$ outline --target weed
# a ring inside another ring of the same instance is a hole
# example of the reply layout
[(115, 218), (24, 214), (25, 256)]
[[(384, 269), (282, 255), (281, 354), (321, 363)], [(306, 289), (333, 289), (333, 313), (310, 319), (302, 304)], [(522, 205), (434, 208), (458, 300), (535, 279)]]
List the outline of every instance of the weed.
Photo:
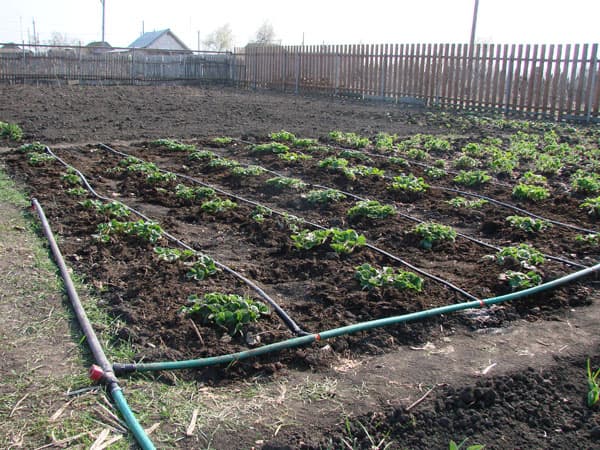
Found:
[(242, 328), (245, 324), (256, 322), (261, 316), (270, 314), (269, 308), (265, 304), (256, 301), (248, 297), (235, 294), (227, 294), (215, 292), (205, 294), (202, 298), (195, 294), (190, 295), (188, 298), (190, 305), (181, 309), (186, 314), (199, 316), (204, 323), (213, 323), (228, 330), (231, 336), (241, 332)]
[(314, 190), (310, 191), (302, 197), (308, 202), (312, 204), (327, 204), (337, 202), (346, 199), (346, 195), (339, 191), (334, 189), (328, 189), (324, 190)]
[(366, 263), (355, 268), (357, 271), (355, 276), (363, 289), (371, 289), (381, 287), (392, 287), (403, 290), (413, 290), (418, 292), (422, 292), (423, 283), (423, 279), (414, 273), (406, 271), (400, 271), (396, 272), (392, 267), (385, 267), (378, 269)]
[(521, 200), (528, 200), (537, 202), (548, 198), (550, 194), (547, 189), (541, 186), (518, 183), (513, 189), (512, 194), (513, 198)]
[(413, 228), (413, 232), (418, 235), (422, 239), (420, 243), (421, 246), (426, 249), (430, 249), (435, 244), (442, 242), (454, 242), (456, 237), (456, 232), (452, 227), (434, 222), (423, 222)]
[(220, 213), (227, 210), (236, 208), (238, 204), (228, 199), (223, 200), (218, 198), (215, 199), (210, 200), (203, 203), (200, 208), (203, 211), (210, 214), (215, 214)]
[(482, 170), (477, 170), (467, 171), (461, 170), (458, 175), (454, 178), (454, 182), (461, 185), (470, 186), (479, 186), (484, 184), (491, 180), (491, 176), (488, 175), (486, 171)]
[(600, 368), (594, 372), (591, 367), (591, 362), (589, 358), (587, 360), (587, 378), (588, 386), (587, 405), (590, 407), (594, 407), (600, 400), (600, 386), (598, 380), (600, 376)]
[(400, 176), (393, 177), (392, 182), (389, 187), (391, 190), (400, 191), (411, 193), (422, 193), (427, 191), (430, 186), (426, 183), (422, 177), (417, 177), (412, 174), (405, 175), (405, 174), (398, 175)]
[(525, 289), (533, 287), (542, 284), (542, 279), (540, 275), (533, 271), (529, 271), (526, 273), (515, 271), (509, 270), (499, 276), (499, 279), (507, 282), (510, 287), (512, 291), (516, 291)]
[(299, 190), (303, 189), (308, 185), (301, 180), (296, 178), (282, 177), (275, 177), (266, 181), (267, 185), (271, 186), (277, 189), (290, 189)]
[(547, 228), (552, 227), (550, 223), (544, 220), (540, 219), (536, 219), (526, 216), (518, 216), (515, 215), (511, 216), (507, 216), (506, 221), (514, 228), (519, 229), (528, 233), (534, 233), (546, 230)]
[(379, 201), (373, 200), (363, 200), (365, 201), (360, 201), (354, 206), (348, 210), (347, 214), (350, 219), (366, 217), (372, 219), (383, 219), (395, 214), (397, 210), (391, 205), (382, 205)]

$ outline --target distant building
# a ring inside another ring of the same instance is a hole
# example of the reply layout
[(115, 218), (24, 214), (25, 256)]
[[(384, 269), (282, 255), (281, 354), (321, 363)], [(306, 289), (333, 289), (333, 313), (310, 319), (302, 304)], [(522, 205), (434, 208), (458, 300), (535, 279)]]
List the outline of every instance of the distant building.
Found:
[(19, 56), (24, 54), (31, 55), (34, 53), (30, 50), (26, 50), (14, 43), (8, 43), (0, 47), (0, 55), (10, 55)]
[(86, 53), (95, 55), (102, 54), (112, 51), (112, 46), (108, 42), (102, 41), (89, 42), (91, 43), (86, 44), (85, 49)]
[(143, 34), (128, 46), (129, 48), (134, 49), (147, 50), (153, 54), (181, 52), (192, 53), (192, 51), (169, 29), (159, 31), (147, 32)]

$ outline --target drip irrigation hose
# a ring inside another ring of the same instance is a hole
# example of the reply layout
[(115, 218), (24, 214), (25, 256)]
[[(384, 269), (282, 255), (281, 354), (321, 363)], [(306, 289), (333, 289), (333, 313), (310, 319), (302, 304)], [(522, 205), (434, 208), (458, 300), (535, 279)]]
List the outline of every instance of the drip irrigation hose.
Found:
[(173, 370), (197, 368), (223, 364), (227, 364), (257, 356), (309, 344), (316, 341), (320, 341), (358, 332), (424, 319), (468, 309), (480, 308), (518, 299), (558, 287), (591, 274), (600, 270), (600, 263), (596, 265), (537, 286), (525, 290), (491, 298), (445, 306), (403, 315), (373, 320), (328, 330), (315, 334), (293, 338), (253, 349), (235, 353), (212, 357), (188, 360), (146, 363), (115, 363), (112, 368), (116, 373), (141, 372), (164, 370)]
[[(237, 278), (253, 290), (274, 309), (276, 313), (293, 333), (299, 335), (304, 335), (309, 333), (300, 328), (290, 316), (263, 290), (257, 285), (245, 276), (225, 265), (215, 260), (215, 265), (224, 271)], [(81, 179), (88, 190), (96, 197), (105, 201), (111, 201), (113, 200), (103, 196), (94, 190), (83, 173), (63, 160), (51, 151), (49, 147), (46, 147), (46, 151), (66, 167), (72, 169)], [(176, 243), (182, 247), (192, 251), (196, 251), (187, 244), (164, 230), (163, 235), (171, 241)], [(123, 203), (126, 209), (147, 221), (152, 221), (149, 217), (145, 215), (141, 212)]]
[(119, 385), (111, 364), (107, 358), (82, 305), (69, 273), (68, 269), (52, 232), (50, 226), (43, 210), (37, 199), (32, 198), (32, 204), (40, 219), (43, 232), (47, 239), (55, 261), (59, 268), (62, 279), (73, 310), (86, 339), (95, 361), (99, 365), (102, 372), (97, 378), (106, 384), (110, 394), (139, 445), (145, 450), (154, 450), (155, 447), (135, 417), (128, 404)]
[[(472, 300), (478, 300), (478, 298), (457, 286), (447, 281), (413, 265), (402, 259), (371, 244), (365, 244), (366, 247), (391, 259), (407, 267), (425, 277), (435, 281), (445, 286), (450, 289), (455, 291)], [(226, 191), (197, 179), (192, 177), (174, 172), (170, 172), (179, 177), (206, 187), (209, 187), (222, 194), (230, 197), (236, 200), (256, 206), (264, 207), (264, 205), (254, 201)], [(116, 154), (127, 157), (132, 155), (116, 150), (104, 144), (98, 144), (103, 148)], [(302, 219), (303, 223), (318, 229), (324, 230), (328, 228), (321, 225)], [(285, 216), (285, 213), (269, 208), (275, 215)], [(158, 169), (162, 172), (169, 172), (163, 169)], [(313, 186), (321, 188), (318, 184)], [(347, 194), (353, 196), (353, 194)]]

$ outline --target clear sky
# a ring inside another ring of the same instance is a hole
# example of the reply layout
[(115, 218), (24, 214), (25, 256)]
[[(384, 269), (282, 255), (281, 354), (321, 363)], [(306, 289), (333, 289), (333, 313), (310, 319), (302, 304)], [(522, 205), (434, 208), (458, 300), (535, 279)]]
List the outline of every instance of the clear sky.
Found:
[[(198, 31), (202, 41), (212, 30), (229, 23), (235, 38), (235, 45), (242, 46), (251, 41), (262, 23), (268, 21), (272, 24), (277, 38), (284, 45), (302, 44), (303, 34), (305, 44), (456, 42), (469, 42), (474, 0), (372, 0), (368, 1), (330, 0), (275, 1), (271, 0), (215, 0), (211, 2), (196, 0), (106, 0), (106, 39), (112, 46), (127, 46), (141, 34), (143, 21), (145, 32), (169, 28), (191, 48), (197, 49)], [(491, 43), (600, 43), (600, 0), (480, 0), (477, 41)], [(40, 42), (48, 41), (54, 32), (65, 34), (73, 41), (80, 41), (84, 44), (101, 39), (101, 0), (0, 0), (0, 42), (28, 42), (33, 34), (33, 19)]]

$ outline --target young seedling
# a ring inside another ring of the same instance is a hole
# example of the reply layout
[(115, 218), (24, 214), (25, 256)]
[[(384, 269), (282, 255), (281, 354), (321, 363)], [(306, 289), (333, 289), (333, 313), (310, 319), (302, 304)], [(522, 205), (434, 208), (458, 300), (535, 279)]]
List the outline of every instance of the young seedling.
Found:
[(261, 206), (257, 206), (253, 211), (250, 216), (255, 222), (259, 223), (263, 223), (266, 217), (268, 217), (272, 216), (273, 212), (271, 209)]
[(77, 197), (82, 197), (88, 194), (88, 192), (85, 188), (81, 187), (75, 187), (67, 189), (66, 193), (69, 195)]
[(92, 200), (88, 199), (79, 203), (86, 208), (91, 208), (103, 214), (108, 217), (121, 218), (129, 216), (130, 212), (125, 206), (124, 204), (118, 201), (112, 201), (105, 203), (98, 200)]
[(575, 238), (577, 242), (579, 242), (593, 246), (600, 246), (600, 234), (591, 234), (583, 235), (579, 234)]
[(596, 173), (589, 173), (584, 171), (580, 169), (572, 176), (571, 180), (571, 184), (573, 189), (576, 193), (591, 194), (596, 194), (600, 193), (600, 176)]
[(424, 172), (427, 177), (433, 179), (440, 179), (446, 176), (447, 174), (446, 170), (444, 168), (434, 167), (427, 167)]
[(34, 142), (32, 143), (24, 144), (20, 146), (17, 150), (19, 153), (41, 153), (45, 152), (46, 147), (45, 145), (40, 143), (41, 142)]
[(218, 145), (226, 145), (231, 144), (234, 140), (233, 138), (223, 136), (225, 137), (216, 137), (212, 139), (212, 143)]
[(488, 175), (486, 171), (480, 170), (465, 171), (461, 170), (458, 175), (454, 178), (454, 182), (461, 185), (468, 186), (479, 186), (485, 184), (491, 180), (491, 176)]
[(289, 146), (278, 142), (270, 142), (272, 143), (258, 144), (252, 147), (252, 151), (256, 153), (276, 153), (274, 154), (286, 153), (290, 150)]
[(241, 165), (240, 164), (239, 162), (231, 159), (218, 157), (218, 158), (213, 159), (208, 163), (208, 167), (216, 169), (229, 169), (234, 168)]
[(600, 218), (600, 196), (593, 198), (586, 198), (584, 202), (580, 204), (579, 208), (586, 209), (587, 213), (590, 217), (596, 218)]
[(177, 248), (165, 247), (156, 246), (153, 251), (157, 256), (159, 260), (170, 263), (174, 262), (179, 260), (186, 261), (197, 256), (198, 254), (197, 252), (192, 250), (186, 249), (181, 250)]
[(423, 222), (413, 228), (413, 232), (421, 237), (420, 246), (426, 249), (431, 249), (435, 243), (436, 244), (443, 242), (454, 242), (457, 235), (456, 231), (452, 227), (433, 222)]
[(421, 293), (423, 285), (423, 279), (412, 272), (402, 271), (396, 271), (390, 267), (385, 267), (378, 269), (367, 263), (355, 267), (356, 271), (355, 277), (359, 282), (362, 289), (371, 289), (383, 287), (393, 287), (402, 290), (413, 290)]
[(453, 165), (455, 168), (460, 169), (472, 169), (478, 166), (479, 166), (479, 161), (470, 156), (466, 155), (461, 155), (461, 156), (454, 160)]
[(537, 202), (548, 198), (550, 194), (547, 189), (541, 186), (518, 183), (513, 189), (512, 194), (513, 198), (521, 200), (527, 200)]
[(230, 172), (232, 176), (237, 177), (254, 177), (259, 176), (267, 171), (261, 166), (254, 165), (250, 165), (246, 167), (240, 167), (242, 166), (232, 168)]
[(226, 294), (217, 292), (213, 292), (204, 295), (202, 298), (195, 294), (190, 295), (188, 298), (190, 305), (181, 309), (183, 313), (194, 316), (199, 316), (204, 323), (213, 323), (225, 329), (232, 335), (242, 332), (242, 328), (244, 325), (258, 321), (260, 317), (270, 313), (269, 308), (265, 304), (256, 301), (248, 297), (235, 294)]
[(590, 408), (594, 406), (599, 403), (600, 399), (600, 386), (598, 380), (600, 376), (600, 367), (594, 372), (591, 367), (591, 362), (589, 358), (587, 360), (587, 375), (588, 387), (587, 404)]
[(342, 173), (349, 179), (354, 180), (359, 176), (364, 177), (370, 177), (383, 178), (385, 174), (383, 170), (378, 168), (362, 165), (355, 166), (347, 167), (342, 169)]
[(519, 271), (515, 271), (509, 270), (504, 273), (500, 274), (499, 279), (507, 282), (512, 291), (517, 291), (533, 287), (542, 284), (542, 279), (540, 275), (533, 271), (529, 271), (525, 273)]
[(313, 156), (298, 152), (289, 152), (285, 153), (282, 153), (278, 154), (279, 159), (281, 159), (288, 162), (295, 162), (309, 160), (313, 158), (311, 157)]
[(347, 214), (350, 219), (361, 218), (365, 217), (372, 219), (383, 219), (395, 214), (396, 210), (394, 206), (390, 205), (382, 205), (379, 201), (373, 200), (358, 201), (357, 204), (348, 210)]
[(551, 227), (551, 223), (541, 219), (536, 219), (526, 216), (520, 216), (512, 215), (514, 216), (509, 216), (505, 219), (512, 227), (529, 233), (535, 233), (543, 231)]
[(175, 194), (177, 197), (190, 202), (204, 199), (214, 197), (215, 193), (214, 189), (206, 187), (189, 187), (182, 184), (178, 184), (175, 189)]
[(482, 450), (486, 447), (485, 446), (480, 444), (474, 444), (467, 447), (464, 447), (468, 438), (465, 438), (463, 441), (458, 444), (454, 441), (450, 439), (449, 446), (449, 450), (464, 450), (476, 450)]
[(338, 202), (345, 199), (346, 195), (339, 191), (334, 189), (327, 189), (325, 190), (313, 190), (302, 196), (308, 202), (312, 204), (322, 204), (322, 205), (331, 203)]
[(74, 186), (81, 185), (82, 182), (80, 178), (74, 170), (69, 168), (66, 173), (65, 173), (61, 176), (61, 180), (62, 180), (68, 185)]
[(218, 198), (204, 202), (201, 206), (201, 210), (210, 214), (215, 214), (220, 213), (227, 210), (236, 208), (238, 204), (228, 199), (223, 200)]
[(210, 160), (217, 159), (218, 157), (215, 153), (209, 150), (203, 150), (201, 151), (195, 151), (191, 152), (188, 154), (188, 158), (194, 160)]
[(197, 281), (201, 281), (217, 273), (218, 270), (213, 259), (207, 255), (200, 255), (197, 260), (193, 262), (186, 275), (187, 278), (192, 279)]
[(410, 193), (425, 193), (430, 186), (426, 183), (422, 177), (417, 177), (412, 174), (404, 175), (406, 174), (401, 174), (401, 175), (394, 177), (392, 182), (389, 188), (392, 190), (405, 192)]
[(108, 222), (99, 224), (97, 228), (97, 234), (93, 236), (101, 242), (108, 243), (112, 235), (117, 234), (122, 234), (137, 237), (138, 239), (152, 243), (156, 243), (162, 236), (164, 232), (162, 228), (155, 222), (140, 220), (133, 222), (123, 222), (113, 219)]
[(487, 258), (496, 260), (498, 264), (503, 265), (511, 260), (516, 262), (526, 269), (531, 269), (535, 266), (542, 265), (545, 261), (545, 257), (541, 252), (530, 245), (521, 243), (517, 246), (510, 246), (501, 248), (495, 255), (488, 255)]
[(169, 150), (174, 151), (184, 151), (193, 152), (197, 149), (194, 145), (190, 144), (184, 144), (174, 140), (170, 139), (159, 139), (154, 141), (150, 142), (150, 145), (158, 147), (163, 147)]
[(349, 229), (343, 230), (336, 228), (320, 230), (309, 231), (311, 230), (301, 230), (291, 235), (291, 238), (296, 248), (305, 250), (309, 250), (313, 248), (324, 244), (328, 241), (332, 249), (339, 254), (347, 254), (352, 252), (358, 247), (366, 245), (366, 239), (364, 235), (359, 235), (355, 230)]
[(280, 177), (275, 177), (266, 181), (267, 185), (271, 186), (279, 190), (286, 189), (300, 190), (305, 188), (306, 184), (301, 180), (296, 178)]
[(365, 137), (362, 137), (354, 133), (346, 133), (339, 131), (333, 131), (329, 133), (329, 138), (334, 142), (338, 144), (358, 149), (367, 147), (370, 143), (369, 139)]
[(27, 155), (28, 159), (28, 163), (33, 166), (39, 166), (47, 164), (47, 163), (55, 160), (55, 157), (51, 155), (43, 153), (32, 152)]
[(23, 139), (23, 132), (21, 128), (16, 124), (6, 123), (0, 121), (0, 137), (5, 137), (12, 141), (19, 142)]
[(482, 207), (489, 202), (484, 199), (480, 199), (468, 200), (467, 198), (459, 196), (445, 202), (447, 203), (455, 208), (460, 208), (465, 207), (463, 208), (477, 209)]
[(269, 138), (273, 141), (282, 142), (287, 142), (292, 143), (296, 140), (296, 136), (293, 133), (283, 130), (269, 134)]
[(362, 152), (357, 150), (351, 150), (345, 149), (347, 150), (343, 150), (339, 153), (339, 157), (347, 159), (351, 159), (364, 162), (370, 163), (373, 161), (372, 160), (369, 156)]

